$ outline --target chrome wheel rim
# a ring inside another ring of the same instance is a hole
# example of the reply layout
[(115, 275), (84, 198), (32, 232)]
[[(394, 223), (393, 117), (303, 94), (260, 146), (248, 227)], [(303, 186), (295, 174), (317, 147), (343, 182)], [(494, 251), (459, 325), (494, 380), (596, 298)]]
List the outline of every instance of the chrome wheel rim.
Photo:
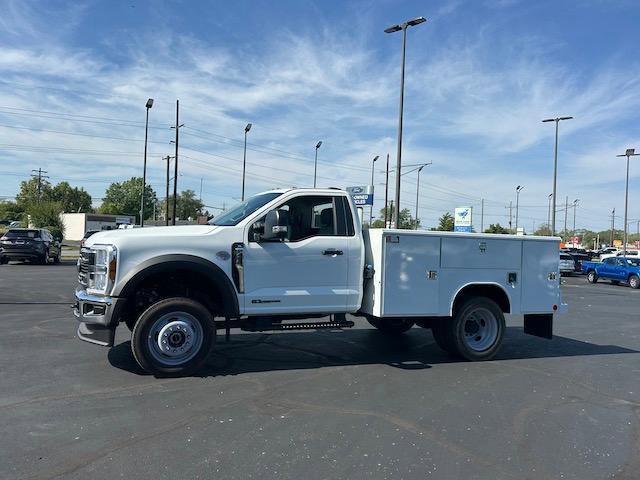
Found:
[(158, 318), (153, 324), (148, 334), (147, 343), (150, 353), (154, 360), (166, 366), (179, 366), (191, 360), (198, 354), (203, 342), (203, 330), (199, 321), (192, 315), (186, 312), (179, 311), (165, 314)]
[(478, 352), (486, 351), (494, 345), (498, 337), (499, 327), (498, 320), (494, 314), (489, 310), (485, 308), (477, 308), (468, 313), (465, 317), (463, 323), (463, 339), (467, 347), (472, 350)]

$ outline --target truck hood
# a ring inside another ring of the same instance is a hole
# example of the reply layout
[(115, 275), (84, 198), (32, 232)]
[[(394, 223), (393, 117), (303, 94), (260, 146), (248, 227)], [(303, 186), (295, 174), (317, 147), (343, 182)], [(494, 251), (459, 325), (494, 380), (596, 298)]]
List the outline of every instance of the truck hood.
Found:
[(152, 242), (154, 238), (179, 237), (194, 237), (206, 235), (222, 227), (207, 225), (187, 225), (185, 226), (177, 226), (151, 227), (102, 231), (95, 234), (88, 238), (85, 245), (89, 247), (95, 244), (117, 244), (123, 241), (130, 240), (147, 241)]

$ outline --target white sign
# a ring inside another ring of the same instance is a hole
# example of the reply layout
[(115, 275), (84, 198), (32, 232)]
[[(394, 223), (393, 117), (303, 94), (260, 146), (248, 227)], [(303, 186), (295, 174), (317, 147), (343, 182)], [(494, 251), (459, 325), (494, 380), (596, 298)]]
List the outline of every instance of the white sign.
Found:
[(454, 230), (464, 232), (472, 232), (472, 207), (456, 207), (454, 215)]

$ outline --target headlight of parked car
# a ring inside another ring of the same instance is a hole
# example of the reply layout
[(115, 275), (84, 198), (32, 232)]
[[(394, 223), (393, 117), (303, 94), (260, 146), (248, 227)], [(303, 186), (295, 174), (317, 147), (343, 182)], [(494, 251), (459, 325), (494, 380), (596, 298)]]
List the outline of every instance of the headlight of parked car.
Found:
[(89, 275), (87, 290), (88, 293), (99, 294), (108, 294), (113, 286), (115, 280), (117, 267), (117, 248), (112, 245), (95, 245), (90, 248), (95, 256), (95, 262), (92, 276)]

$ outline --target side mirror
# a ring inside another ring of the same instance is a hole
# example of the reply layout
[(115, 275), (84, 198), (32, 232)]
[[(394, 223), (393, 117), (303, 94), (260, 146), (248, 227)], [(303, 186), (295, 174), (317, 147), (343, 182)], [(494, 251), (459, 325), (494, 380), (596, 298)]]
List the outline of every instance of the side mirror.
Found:
[(289, 213), (287, 210), (281, 209), (272, 210), (267, 213), (264, 224), (264, 232), (260, 238), (264, 241), (272, 241), (283, 240), (288, 236)]

